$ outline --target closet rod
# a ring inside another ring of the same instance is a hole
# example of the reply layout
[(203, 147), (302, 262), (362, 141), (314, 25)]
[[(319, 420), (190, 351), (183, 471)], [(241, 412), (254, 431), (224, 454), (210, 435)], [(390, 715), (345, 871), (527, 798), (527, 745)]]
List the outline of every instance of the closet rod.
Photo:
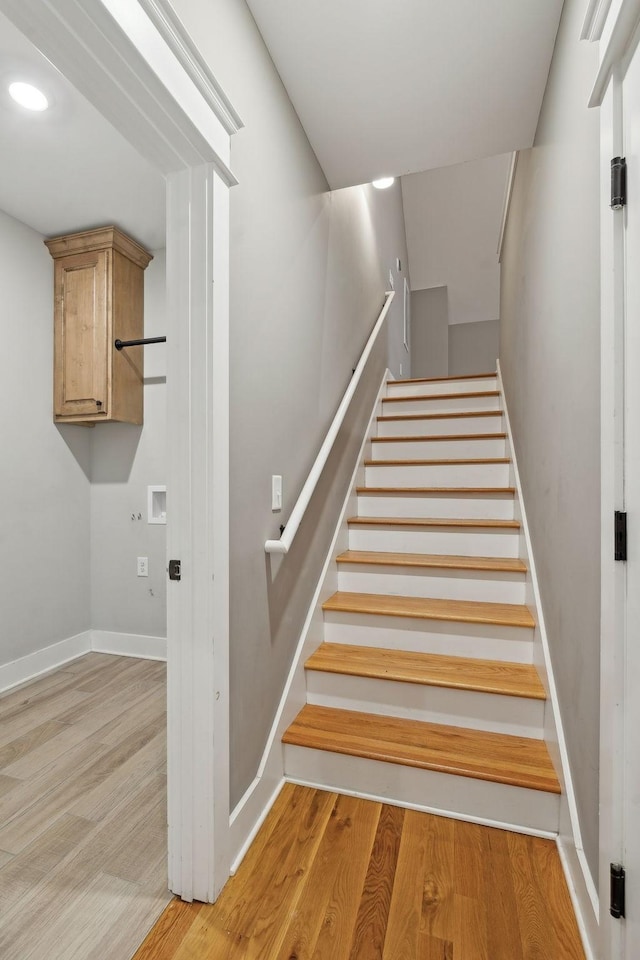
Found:
[(166, 336), (138, 339), (123, 341), (119, 339), (115, 340), (114, 345), (117, 350), (121, 350), (124, 348), (134, 346), (166, 342)]

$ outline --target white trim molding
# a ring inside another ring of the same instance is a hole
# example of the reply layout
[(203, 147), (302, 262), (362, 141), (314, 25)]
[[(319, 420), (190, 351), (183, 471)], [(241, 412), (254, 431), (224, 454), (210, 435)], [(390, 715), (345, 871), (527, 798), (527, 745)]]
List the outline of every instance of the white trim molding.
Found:
[(60, 641), (13, 661), (0, 666), (0, 693), (22, 685), (56, 669), (90, 652), (91, 648), (91, 631), (86, 631)]
[(621, 0), (616, 14), (611, 24), (608, 37), (601, 52), (599, 69), (588, 104), (589, 107), (598, 107), (602, 104), (608, 85), (615, 70), (622, 66), (625, 60), (633, 51), (638, 43), (638, 27), (640, 23), (640, 0)]
[(181, 560), (181, 580), (169, 580), (167, 592), (168, 660), (168, 754), (169, 886), (185, 900), (214, 901), (229, 876), (229, 668), (229, 554), (228, 225), (229, 207), (228, 190), (211, 164), (171, 174), (168, 178), (167, 231), (167, 297), (168, 337), (171, 342), (167, 382), (183, 385), (168, 404), (167, 433), (169, 451), (167, 486), (171, 504), (167, 535), (168, 556)]
[(90, 630), (91, 651), (120, 656), (162, 661), (167, 661), (167, 639), (162, 637), (98, 630)]
[(600, 40), (608, 13), (611, 6), (612, 0), (589, 0), (580, 36), (580, 40), (587, 40), (593, 42)]
[(170, 4), (164, 0), (137, 0), (193, 83), (203, 96), (210, 108), (231, 136), (244, 126), (242, 121), (230, 101), (213, 75), (194, 42)]
[(502, 216), (497, 251), (498, 263), (501, 263), (502, 259), (503, 247), (514, 185), (518, 156), (518, 151), (514, 151), (512, 154), (504, 192)]

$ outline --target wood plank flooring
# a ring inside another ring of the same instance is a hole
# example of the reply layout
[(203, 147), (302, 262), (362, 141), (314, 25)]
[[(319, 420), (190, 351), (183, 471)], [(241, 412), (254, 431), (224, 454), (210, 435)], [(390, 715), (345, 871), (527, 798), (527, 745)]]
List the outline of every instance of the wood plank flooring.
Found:
[(166, 879), (166, 668), (164, 663), (92, 653), (46, 676), (0, 697), (0, 955), (5, 960), (128, 960), (170, 899)]
[(584, 954), (554, 841), (519, 835), (360, 799), (286, 784), (235, 877), (231, 878), (215, 905), (188, 904), (173, 900), (132, 960), (388, 960), (584, 960)]

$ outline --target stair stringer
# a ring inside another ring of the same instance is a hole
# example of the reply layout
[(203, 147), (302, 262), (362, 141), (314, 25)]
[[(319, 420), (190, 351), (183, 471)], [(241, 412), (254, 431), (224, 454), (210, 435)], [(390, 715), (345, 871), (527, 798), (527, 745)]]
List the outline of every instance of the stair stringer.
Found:
[(497, 381), (502, 403), (503, 419), (507, 436), (507, 454), (511, 459), (511, 485), (515, 487), (514, 516), (521, 524), (519, 556), (527, 563), (525, 602), (533, 612), (536, 622), (534, 633), (534, 662), (547, 693), (544, 720), (544, 738), (561, 785), (559, 829), (556, 841), (588, 960), (596, 960), (595, 946), (598, 936), (599, 898), (584, 852), (575, 796), (550, 652), (533, 552), (506, 398), (498, 359), (497, 364)]
[(382, 413), (382, 401), (388, 381), (394, 379), (390, 371), (386, 369), (379, 388), (357, 458), (350, 484), (339, 516), (331, 543), (300, 637), (256, 777), (230, 815), (231, 875), (235, 873), (284, 784), (284, 764), (282, 735), (308, 700), (304, 664), (324, 640), (324, 619), (322, 605), (338, 588), (338, 575), (337, 556), (348, 548), (349, 534), (347, 519), (357, 512), (357, 487), (364, 483), (364, 461), (371, 456), (371, 440), (377, 429), (377, 417)]

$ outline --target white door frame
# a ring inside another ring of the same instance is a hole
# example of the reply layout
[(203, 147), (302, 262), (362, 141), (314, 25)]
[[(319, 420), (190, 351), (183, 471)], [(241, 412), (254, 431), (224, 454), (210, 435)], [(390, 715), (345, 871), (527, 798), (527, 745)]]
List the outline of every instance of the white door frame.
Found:
[[(626, 768), (625, 729), (626, 642), (626, 564), (614, 560), (614, 510), (626, 510), (625, 481), (625, 297), (624, 280), (625, 262), (624, 211), (613, 212), (609, 207), (611, 158), (624, 154), (622, 114), (622, 79), (638, 40), (637, 32), (640, 21), (640, 0), (602, 0), (591, 3), (583, 34), (585, 38), (600, 41), (599, 66), (589, 104), (600, 109), (601, 213), (601, 516), (601, 702), (600, 725), (600, 957), (604, 960), (621, 960), (625, 955), (625, 921), (614, 920), (609, 914), (609, 871), (611, 862), (624, 862), (625, 835), (624, 808), (629, 787)], [(638, 642), (630, 633), (628, 642)]]
[(229, 168), (230, 137), (242, 124), (166, 0), (0, 0), (0, 9), (139, 152), (167, 177), (168, 504), (168, 556), (182, 561), (182, 580), (168, 583), (168, 725), (169, 887), (185, 900), (213, 901), (229, 876), (229, 751), (228, 618), (229, 392), (228, 388), (229, 284), (229, 188), (236, 182)]

